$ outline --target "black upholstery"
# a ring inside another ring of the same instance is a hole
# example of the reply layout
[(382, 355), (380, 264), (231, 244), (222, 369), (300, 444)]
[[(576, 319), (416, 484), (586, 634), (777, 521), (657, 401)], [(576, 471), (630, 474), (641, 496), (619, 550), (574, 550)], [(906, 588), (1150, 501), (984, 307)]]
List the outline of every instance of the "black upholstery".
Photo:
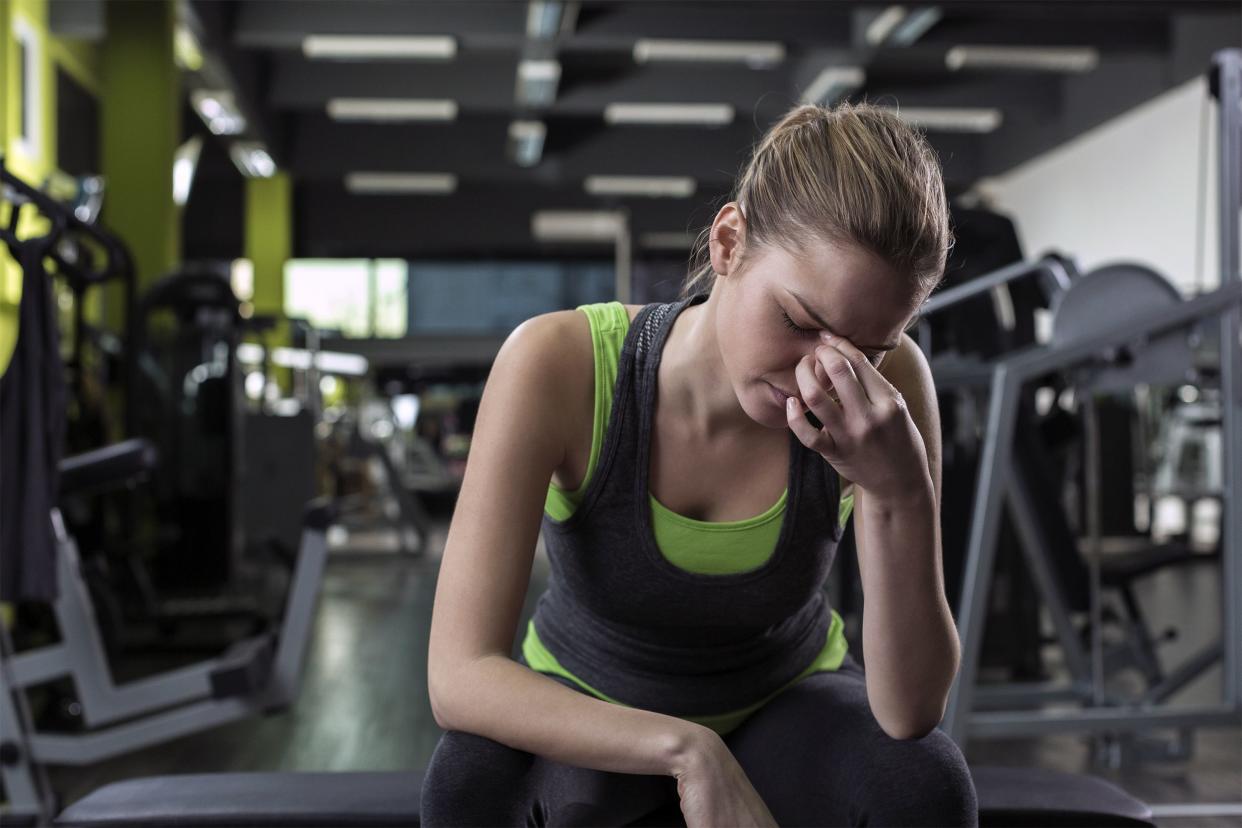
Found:
[[(233, 773), (152, 777), (113, 783), (68, 807), (55, 824), (85, 828), (118, 828), (122, 826), (210, 826), (214, 828), (296, 826), (418, 826), (422, 772), (364, 772), (342, 773), (304, 772), (296, 773)], [(980, 808), (980, 826), (1154, 826), (1149, 808), (1109, 782), (1094, 777), (1033, 768), (972, 767)], [(685, 826), (678, 807), (674, 803), (634, 822), (632, 826)]]
[(1036, 768), (986, 767), (971, 767), (978, 798), (981, 828), (1005, 828), (1023, 826), (1145, 826), (1153, 828), (1154, 824), (1151, 809), (1115, 785), (1097, 777)]
[(272, 772), (158, 776), (124, 781), (105, 786), (67, 808), (56, 821), (57, 826), (89, 826), (93, 828), (129, 826), (253, 826), (259, 828), (283, 826), (417, 826), (423, 773), (404, 772)]
[(62, 494), (123, 482), (155, 468), (158, 462), (158, 454), (153, 444), (146, 439), (135, 438), (62, 459), (59, 465), (59, 487)]

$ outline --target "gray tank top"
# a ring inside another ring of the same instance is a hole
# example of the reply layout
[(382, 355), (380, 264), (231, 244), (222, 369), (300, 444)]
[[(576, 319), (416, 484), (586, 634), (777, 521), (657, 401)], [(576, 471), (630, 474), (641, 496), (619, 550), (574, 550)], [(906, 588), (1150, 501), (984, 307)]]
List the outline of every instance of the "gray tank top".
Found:
[(626, 705), (675, 716), (703, 716), (733, 712), (761, 700), (794, 680), (821, 653), (831, 620), (823, 589), (843, 530), (838, 522), (839, 478), (834, 468), (789, 432), (790, 457), (787, 505), (775, 550), (760, 567), (744, 572), (710, 575), (685, 571), (665, 558), (655, 543), (648, 496), (651, 435), (661, 354), (674, 320), (685, 307), (707, 300), (705, 293), (677, 302), (644, 306), (630, 327), (620, 356), (611, 416), (596, 470), (575, 512), (563, 522), (544, 514), (542, 531), (550, 564), (549, 581), (532, 618), (541, 640), (564, 668), (590, 686)]

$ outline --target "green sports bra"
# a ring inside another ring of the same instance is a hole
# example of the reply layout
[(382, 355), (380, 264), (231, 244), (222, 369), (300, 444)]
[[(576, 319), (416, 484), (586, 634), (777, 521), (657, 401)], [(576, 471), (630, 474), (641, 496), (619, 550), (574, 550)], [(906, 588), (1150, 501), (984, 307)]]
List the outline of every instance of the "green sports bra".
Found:
[[(660, 553), (675, 566), (698, 574), (731, 574), (761, 567), (775, 550), (788, 498), (787, 489), (774, 505), (761, 514), (741, 521), (709, 522), (695, 520), (673, 512), (648, 493), (655, 537)], [(595, 396), (593, 435), (587, 470), (582, 484), (572, 492), (550, 483), (545, 502), (545, 513), (560, 522), (570, 518), (592, 479), (610, 418), (619, 359), (630, 321), (626, 308), (619, 301), (578, 306), (588, 317), (594, 352), (595, 376)], [(532, 621), (528, 626), (522, 648), (523, 656), (532, 669), (569, 679), (597, 697), (620, 704), (571, 675), (542, 644)], [(790, 684), (812, 673), (837, 670), (847, 653), (843, 621), (837, 612), (831, 609), (831, 623), (824, 648), (811, 665)], [(709, 727), (722, 735), (733, 729), (770, 699), (771, 695), (746, 709), (712, 716), (683, 717)], [(843, 526), (853, 509), (853, 494), (841, 498), (838, 518)]]

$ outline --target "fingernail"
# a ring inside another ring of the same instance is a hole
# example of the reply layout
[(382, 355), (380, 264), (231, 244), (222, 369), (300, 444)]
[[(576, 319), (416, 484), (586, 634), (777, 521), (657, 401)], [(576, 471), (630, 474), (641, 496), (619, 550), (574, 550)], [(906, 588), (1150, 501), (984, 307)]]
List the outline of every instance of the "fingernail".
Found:
[(795, 411), (796, 400), (792, 397), (787, 397), (786, 404), (787, 410), (791, 411)]
[(835, 336), (825, 331), (820, 333), (821, 339), (825, 342), (830, 343), (835, 340)]

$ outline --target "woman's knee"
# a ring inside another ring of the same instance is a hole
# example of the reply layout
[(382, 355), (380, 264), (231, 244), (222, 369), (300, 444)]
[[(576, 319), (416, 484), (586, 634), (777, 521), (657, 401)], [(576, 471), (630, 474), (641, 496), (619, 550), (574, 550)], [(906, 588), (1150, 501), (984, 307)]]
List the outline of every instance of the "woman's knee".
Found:
[(433, 753), (423, 780), (420, 809), (422, 825), (451, 824), (457, 825), (496, 824), (510, 820), (513, 815), (494, 810), (522, 808), (521, 786), (536, 757), (532, 754), (514, 749), (486, 737), (458, 731), (445, 731)]
[(868, 813), (867, 825), (977, 825), (978, 815), (976, 792), (968, 766), (959, 748), (943, 731), (937, 729), (921, 739), (895, 740), (886, 736), (887, 742), (869, 764), (865, 789), (859, 806)]

